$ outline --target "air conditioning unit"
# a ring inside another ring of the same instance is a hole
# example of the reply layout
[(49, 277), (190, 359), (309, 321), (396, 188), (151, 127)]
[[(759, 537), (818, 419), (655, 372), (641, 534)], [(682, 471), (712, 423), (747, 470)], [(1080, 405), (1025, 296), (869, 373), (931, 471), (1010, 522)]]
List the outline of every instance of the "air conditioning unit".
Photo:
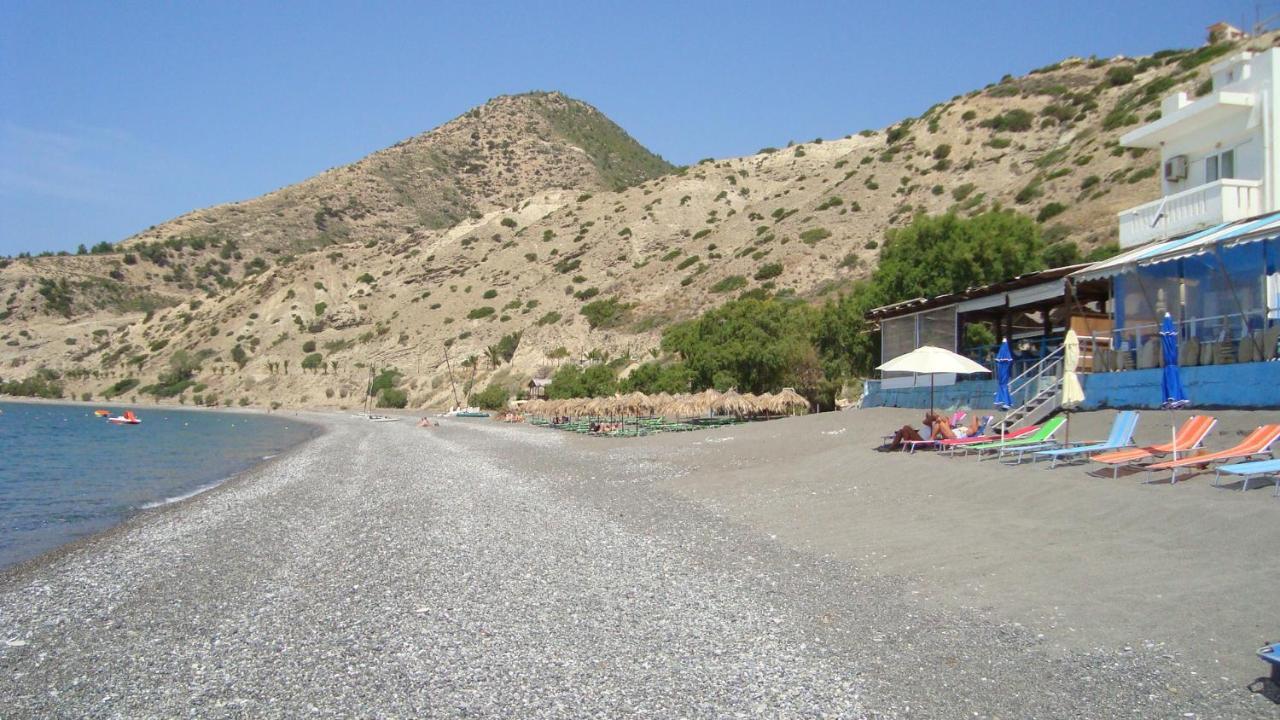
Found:
[(1164, 180), (1171, 182), (1176, 182), (1187, 178), (1188, 168), (1188, 163), (1186, 155), (1178, 155), (1172, 157), (1164, 163)]

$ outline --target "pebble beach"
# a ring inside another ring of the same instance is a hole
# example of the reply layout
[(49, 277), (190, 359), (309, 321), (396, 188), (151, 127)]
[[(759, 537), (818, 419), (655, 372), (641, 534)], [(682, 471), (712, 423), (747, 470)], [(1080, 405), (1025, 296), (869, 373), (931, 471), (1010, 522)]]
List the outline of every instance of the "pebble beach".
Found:
[[(960, 573), (989, 587), (968, 590), (954, 570), (886, 558), (900, 539), (873, 518), (903, 512), (902, 503), (874, 487), (911, 477), (910, 461), (932, 474), (950, 460), (874, 454), (870, 428), (891, 425), (899, 416), (890, 412), (833, 414), (630, 441), (585, 438), (519, 425), (449, 419), (431, 429), (330, 414), (302, 414), (326, 429), (321, 436), (209, 492), (138, 515), (120, 527), (8, 571), (0, 577), (0, 688), (7, 717), (892, 717), (1275, 717), (1277, 704), (1242, 687), (1265, 669), (1247, 656), (1219, 664), (1189, 638), (1155, 623), (1128, 622), (1121, 611), (1037, 613), (1044, 587), (1021, 591), (999, 571), (978, 572), (989, 550), (974, 539), (975, 565)], [(1258, 491), (1237, 494), (1180, 485), (1142, 489), (1225, 500), (1238, 508), (1232, 533), (1269, 532), (1280, 506)], [(1259, 603), (1275, 580), (1240, 574), (1246, 596), (1187, 610), (1217, 615), (1253, 607), (1260, 628), (1274, 622)], [(942, 557), (956, 552), (946, 541), (979, 534), (955, 516), (926, 517), (951, 489), (910, 512), (957, 528), (934, 538)], [(1135, 582), (1133, 602), (1161, 589), (1159, 572)], [(1018, 498), (996, 498), (988, 513), (1017, 512)], [(1063, 595), (1079, 595), (1071, 566), (1064, 566)], [(986, 518), (990, 536), (1011, 532), (997, 517)], [(863, 537), (833, 530), (860, 526)]]

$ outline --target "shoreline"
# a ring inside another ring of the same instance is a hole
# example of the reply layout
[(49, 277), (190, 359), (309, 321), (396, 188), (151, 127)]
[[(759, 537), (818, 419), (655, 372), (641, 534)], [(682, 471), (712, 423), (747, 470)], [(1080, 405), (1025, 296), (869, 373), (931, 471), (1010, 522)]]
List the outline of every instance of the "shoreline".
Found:
[[(254, 475), (267, 471), (275, 463), (284, 461), (313, 443), (330, 431), (331, 425), (318, 417), (297, 419), (299, 423), (313, 429), (310, 435), (281, 452), (253, 463), (249, 466), (216, 481), (171, 500), (163, 499), (130, 510), (117, 522), (106, 528), (61, 544), (7, 567), (0, 567), (0, 584), (17, 581), (20, 575), (29, 574), (52, 564), (77, 551), (127, 532), (136, 525), (170, 512), (178, 512), (186, 506), (204, 498), (210, 498), (231, 487), (251, 480)], [(78, 401), (74, 403), (28, 398), (30, 402), (24, 404), (92, 406), (96, 404)], [(232, 411), (238, 414), (267, 416), (266, 413)], [(221, 412), (222, 408), (203, 408), (208, 412)], [(6, 398), (0, 398), (0, 402), (13, 402)]]
[[(590, 439), (519, 424), (446, 419), (432, 429), (368, 422), (339, 413), (306, 414), (326, 431), (196, 497), (138, 514), (131, 521), (0, 579), (0, 692), (12, 697), (15, 714), (221, 715), (373, 714), (426, 717), (464, 710), (472, 716), (559, 717), (571, 706), (588, 715), (621, 716), (645, 707), (654, 716), (749, 715), (1087, 717), (1271, 717), (1276, 706), (1242, 686), (1265, 671), (1252, 655), (1254, 628), (1266, 630), (1257, 553), (1266, 551), (1279, 505), (1268, 493), (1212, 491), (1202, 477), (1174, 487), (1084, 478), (1080, 468), (1061, 471), (870, 451), (882, 426), (916, 419), (916, 411), (854, 411), (634, 439)], [(1071, 434), (1085, 439), (1106, 428), (1109, 413), (1077, 414)], [(1217, 446), (1259, 416), (1225, 416)], [(1251, 538), (1245, 557), (1220, 555), (1243, 535)], [(1154, 419), (1142, 428), (1159, 437), (1165, 430)]]

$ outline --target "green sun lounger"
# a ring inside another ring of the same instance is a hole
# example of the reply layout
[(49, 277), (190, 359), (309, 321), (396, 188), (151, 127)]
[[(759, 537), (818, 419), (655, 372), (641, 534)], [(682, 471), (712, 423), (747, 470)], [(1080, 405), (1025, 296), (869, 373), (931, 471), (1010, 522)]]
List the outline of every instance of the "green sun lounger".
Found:
[(1035, 451), (1037, 457), (1047, 457), (1051, 459), (1050, 469), (1054, 468), (1060, 459), (1068, 458), (1069, 463), (1090, 454), (1123, 449), (1133, 445), (1133, 436), (1140, 415), (1135, 411), (1121, 411), (1115, 418), (1107, 441), (1092, 444), (1080, 443), (1071, 444), (1066, 447)]
[(1058, 431), (1065, 423), (1065, 419), (1061, 417), (1051, 419), (1043, 424), (1038, 431), (1028, 436), (1014, 440), (999, 441), (968, 446), (965, 450), (971, 450), (979, 453), (981, 460), (987, 451), (994, 451), (997, 458), (1004, 450), (1026, 446), (1042, 446), (1049, 442)]

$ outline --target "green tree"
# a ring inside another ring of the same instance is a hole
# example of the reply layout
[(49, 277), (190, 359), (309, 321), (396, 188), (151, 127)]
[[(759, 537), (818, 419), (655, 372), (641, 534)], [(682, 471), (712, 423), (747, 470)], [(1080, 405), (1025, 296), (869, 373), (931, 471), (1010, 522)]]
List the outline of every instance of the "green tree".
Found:
[(477, 406), (484, 409), (493, 410), (500, 410), (506, 407), (509, 397), (509, 393), (504, 387), (495, 384), (491, 384), (482, 391), (472, 396), (472, 402)]
[(995, 210), (966, 219), (951, 213), (938, 216), (916, 216), (909, 226), (888, 231), (880, 255), (880, 264), (873, 276), (872, 292), (878, 304), (891, 303), (922, 296), (933, 296), (960, 291), (970, 287), (992, 283), (1044, 268), (1043, 246), (1037, 224), (1030, 218), (1013, 211)]
[(619, 390), (627, 392), (637, 391), (648, 394), (664, 392), (675, 394), (688, 392), (690, 385), (689, 371), (682, 362), (664, 363), (654, 361), (642, 364), (634, 369), (630, 374), (619, 383)]
[(313, 371), (324, 367), (324, 362), (320, 353), (313, 352), (305, 356), (301, 363), (302, 369)]
[(810, 339), (817, 314), (803, 302), (772, 299), (764, 300), (749, 298), (730, 302), (706, 313), (699, 318), (672, 326), (664, 333), (662, 344), (664, 350), (680, 355), (688, 369), (694, 390), (730, 383), (741, 391), (762, 392), (780, 389), (789, 366), (813, 346)]

